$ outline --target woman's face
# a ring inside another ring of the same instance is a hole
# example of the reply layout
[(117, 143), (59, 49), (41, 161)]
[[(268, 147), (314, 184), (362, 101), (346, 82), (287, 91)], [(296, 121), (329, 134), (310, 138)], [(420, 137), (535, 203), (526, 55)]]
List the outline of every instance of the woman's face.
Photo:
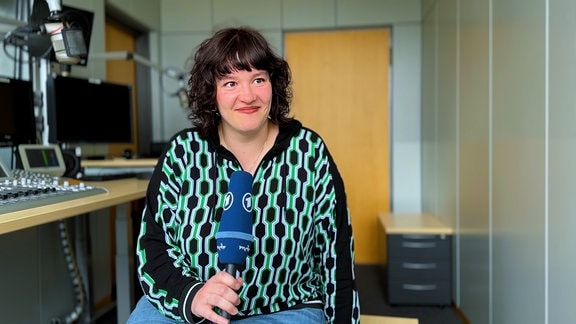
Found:
[(224, 126), (233, 128), (237, 132), (249, 133), (257, 131), (265, 125), (270, 110), (272, 99), (272, 87), (269, 76), (267, 71), (252, 69), (252, 71), (244, 71), (246, 70), (235, 71), (216, 81), (216, 99), (218, 110), (223, 120)]

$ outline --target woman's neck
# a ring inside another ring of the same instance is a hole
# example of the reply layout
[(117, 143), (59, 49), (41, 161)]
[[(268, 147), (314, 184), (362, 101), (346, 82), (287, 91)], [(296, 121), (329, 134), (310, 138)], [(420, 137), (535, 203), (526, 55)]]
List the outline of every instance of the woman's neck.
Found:
[(264, 127), (253, 135), (241, 135), (227, 129), (221, 124), (219, 128), (220, 144), (233, 153), (240, 163), (245, 171), (254, 174), (256, 168), (271, 145), (269, 138), (271, 138), (270, 126), (270, 122), (266, 122)]

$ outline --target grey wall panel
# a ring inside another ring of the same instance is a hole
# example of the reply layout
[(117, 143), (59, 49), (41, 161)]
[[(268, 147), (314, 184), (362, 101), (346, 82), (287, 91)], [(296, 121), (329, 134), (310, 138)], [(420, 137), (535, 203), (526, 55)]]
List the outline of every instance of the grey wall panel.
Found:
[[(451, 186), (440, 182), (457, 179), (456, 223), (459, 258), (457, 265), (457, 302), (472, 323), (562, 323), (574, 321), (571, 302), (576, 296), (572, 278), (576, 265), (569, 256), (575, 243), (571, 230), (574, 226), (576, 179), (574, 146), (576, 131), (573, 125), (576, 118), (576, 68), (573, 35), (576, 6), (572, 1), (523, 1), (519, 0), (483, 2), (468, 0), (455, 1), (423, 1), (423, 183), (424, 210), (439, 212), (454, 204), (452, 195), (444, 193)], [(443, 156), (451, 153), (442, 146), (450, 138), (452, 123), (456, 124), (459, 159), (454, 171), (458, 176), (447, 175)], [(446, 52), (445, 35), (456, 34), (459, 41), (455, 60), (451, 51)], [(458, 83), (443, 76), (450, 60), (460, 67)], [(459, 107), (457, 119), (446, 108), (451, 102), (443, 96), (455, 97)], [(445, 24), (451, 17), (456, 17), (454, 25)]]
[(438, 19), (438, 57), (436, 78), (437, 86), (437, 114), (438, 173), (437, 192), (439, 199), (437, 214), (447, 225), (455, 225), (458, 193), (458, 175), (457, 171), (458, 163), (458, 139), (457, 135), (459, 126), (457, 97), (454, 91), (458, 81), (458, 60), (456, 24), (457, 19), (456, 0), (441, 1)]
[(576, 270), (576, 263), (573, 257), (576, 240), (574, 233), (576, 226), (576, 206), (574, 202), (576, 195), (576, 62), (576, 48), (574, 44), (574, 30), (576, 30), (576, 2), (570, 0), (550, 1), (550, 18), (549, 47), (549, 181), (549, 216), (548, 220), (549, 228), (548, 238), (549, 258), (549, 323), (560, 323), (567, 322), (574, 318), (574, 309), (572, 301), (576, 298), (576, 281), (574, 277)]
[(435, 80), (438, 68), (438, 52), (437, 48), (438, 20), (438, 11), (436, 7), (434, 10), (427, 11), (423, 17), (422, 28), (422, 106), (421, 118), (422, 122), (421, 126), (422, 138), (422, 210), (438, 214), (438, 191), (437, 187), (438, 177), (437, 173), (438, 157), (437, 149), (438, 115), (438, 82)]
[(391, 148), (392, 173), (396, 175), (402, 175), (402, 180), (391, 182), (393, 197), (392, 210), (396, 212), (421, 212), (421, 204), (414, 204), (414, 201), (421, 201), (421, 172), (420, 165), (422, 148), (421, 143), (421, 93), (420, 89), (421, 81), (421, 65), (412, 63), (420, 59), (421, 48), (420, 35), (422, 27), (418, 24), (402, 24), (395, 26), (392, 30), (392, 83), (396, 88), (391, 99), (391, 106), (396, 113), (391, 114), (391, 137), (394, 144)]
[[(160, 8), (160, 1), (156, 0), (106, 0), (106, 4), (114, 7), (120, 10), (128, 16), (131, 17), (140, 24), (150, 30), (159, 30), (161, 23), (159, 12)], [(184, 4), (184, 1), (180, 2)]]
[[(161, 55), (163, 59), (163, 67), (173, 67), (185, 71), (185, 64), (193, 55), (197, 47), (205, 38), (210, 36), (212, 32), (196, 33), (173, 33), (165, 34), (162, 38)], [(177, 97), (169, 95), (175, 91), (175, 85), (173, 80), (163, 77), (161, 87), (161, 92), (163, 100), (162, 107), (163, 134), (162, 138), (165, 141), (178, 131), (192, 126), (191, 122), (186, 118), (187, 111), (181, 107), (180, 103)]]
[(459, 141), (460, 180), (459, 223), (460, 244), (459, 263), (459, 280), (466, 289), (460, 289), (455, 296), (457, 302), (476, 323), (489, 323), (490, 309), (490, 158), (491, 107), (490, 86), (491, 78), (489, 49), (490, 36), (488, 32), (490, 14), (488, 1), (465, 0), (460, 3), (459, 25), (460, 59), (459, 78), (460, 82), (459, 105), (460, 118)]
[(160, 30), (165, 33), (187, 31), (187, 32), (202, 31), (202, 30), (210, 32), (213, 24), (213, 8), (212, 1), (200, 0), (188, 0), (184, 1), (171, 1), (169, 5), (162, 5), (162, 10), (160, 10), (161, 20)]
[(336, 19), (337, 25), (341, 27), (348, 26), (359, 26), (380, 25), (384, 23), (389, 24), (412, 22), (419, 22), (421, 18), (420, 15), (420, 0), (357, 0), (353, 1), (347, 0), (336, 0), (337, 7), (336, 10), (337, 14)]
[(280, 30), (282, 27), (282, 17), (281, 0), (244, 0), (240, 3), (235, 0), (213, 0), (214, 12), (214, 27), (248, 25), (261, 30)]
[[(332, 28), (336, 27), (336, 7), (335, 0), (317, 0), (315, 1), (303, 0), (282, 1), (283, 29), (297, 29)], [(304, 10), (301, 8), (307, 8)]]
[(541, 261), (545, 260), (546, 182), (546, 137), (545, 44), (545, 8), (540, 1), (516, 1), (494, 2), (493, 75), (493, 210), (493, 312), (496, 323), (523, 323), (534, 322), (543, 323), (545, 318), (545, 264)]

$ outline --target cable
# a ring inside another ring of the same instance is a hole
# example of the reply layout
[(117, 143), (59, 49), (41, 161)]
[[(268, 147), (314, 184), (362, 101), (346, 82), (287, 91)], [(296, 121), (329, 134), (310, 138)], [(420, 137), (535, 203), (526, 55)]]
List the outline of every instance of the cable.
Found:
[(59, 220), (59, 229), (61, 246), (68, 266), (69, 273), (73, 283), (76, 296), (76, 305), (73, 310), (64, 318), (64, 320), (56, 318), (51, 321), (52, 324), (69, 323), (75, 323), (82, 313), (85, 305), (85, 293), (82, 278), (78, 268), (77, 261), (71, 247), (69, 234), (68, 233), (68, 229), (65, 220)]
[[(3, 49), (5, 56), (21, 65), (30, 63), (32, 61), (24, 59), (24, 53), (27, 53), (32, 56), (49, 59), (52, 51), (52, 47), (51, 43), (43, 44), (42, 38), (49, 39), (47, 34), (42, 31), (42, 25), (29, 24), (27, 25), (19, 26), (15, 29), (6, 33), (3, 39)], [(41, 50), (42, 45), (46, 45), (46, 48), (42, 48), (42, 53), (32, 53), (32, 52)], [(9, 47), (14, 48), (14, 54), (9, 52)], [(36, 50), (31, 51), (31, 48), (36, 48)]]

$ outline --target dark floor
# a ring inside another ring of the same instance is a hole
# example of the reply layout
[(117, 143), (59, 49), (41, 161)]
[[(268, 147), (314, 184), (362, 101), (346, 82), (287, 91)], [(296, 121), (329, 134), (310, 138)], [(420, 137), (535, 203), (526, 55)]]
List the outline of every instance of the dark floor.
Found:
[[(361, 313), (368, 315), (379, 315), (417, 318), (420, 324), (461, 324), (463, 323), (453, 307), (429, 306), (392, 306), (387, 304), (382, 281), (378, 266), (366, 265), (357, 265), (356, 268), (357, 281), (361, 306)], [(95, 321), (95, 324), (117, 324), (116, 317), (116, 310), (115, 308)]]

